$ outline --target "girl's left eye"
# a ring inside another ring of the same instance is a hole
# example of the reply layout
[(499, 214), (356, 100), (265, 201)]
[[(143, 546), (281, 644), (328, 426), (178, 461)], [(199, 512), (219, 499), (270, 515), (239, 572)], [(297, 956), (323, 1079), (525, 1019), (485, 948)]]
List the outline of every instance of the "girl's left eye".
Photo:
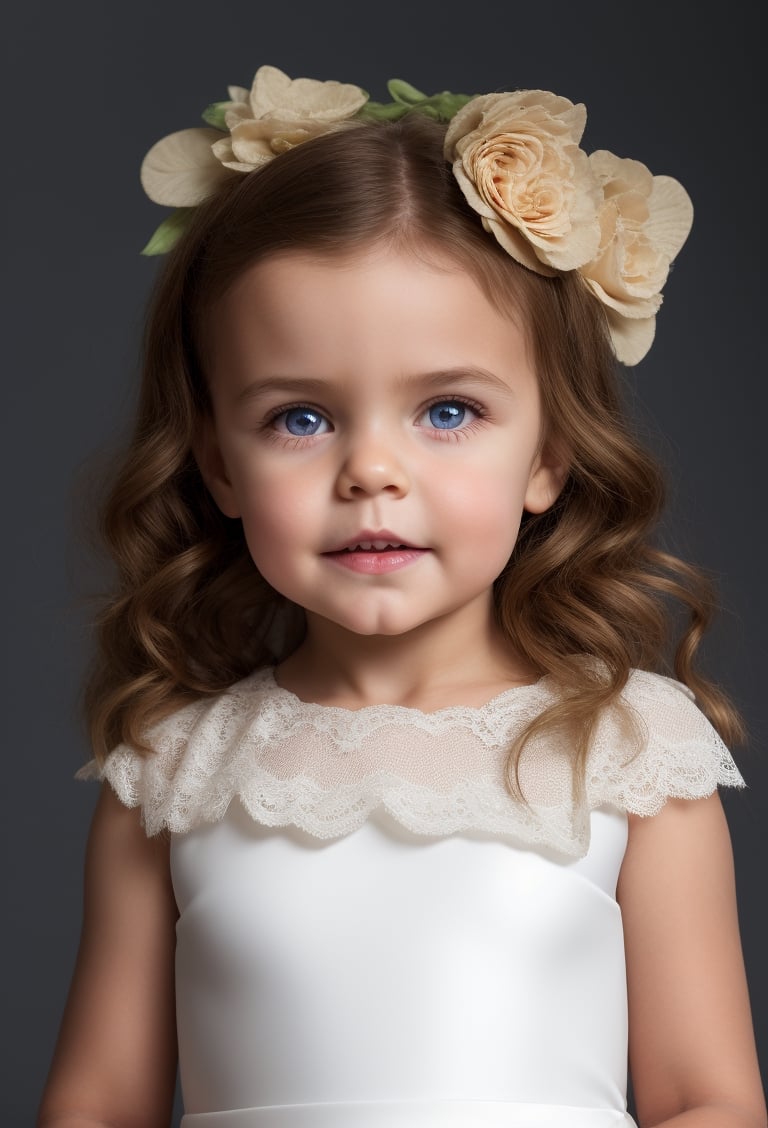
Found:
[(305, 437), (317, 435), (329, 429), (328, 422), (320, 412), (310, 407), (304, 406), (300, 406), (285, 409), (269, 421), (277, 431), (296, 437)]
[(477, 418), (480, 413), (470, 404), (462, 400), (452, 399), (444, 399), (433, 403), (426, 408), (422, 416), (422, 420), (426, 420), (426, 425), (430, 426), (437, 430), (456, 430)]

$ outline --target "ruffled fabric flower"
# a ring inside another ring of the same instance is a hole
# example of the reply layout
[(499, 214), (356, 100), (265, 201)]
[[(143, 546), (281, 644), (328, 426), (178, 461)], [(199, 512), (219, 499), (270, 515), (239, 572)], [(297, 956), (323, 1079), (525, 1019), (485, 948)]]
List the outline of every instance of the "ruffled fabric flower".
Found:
[(227, 125), (231, 128), (233, 122), (267, 117), (272, 114), (277, 119), (317, 121), (333, 124), (353, 116), (367, 101), (368, 94), (357, 86), (336, 81), (321, 81), (305, 78), (291, 79), (277, 67), (261, 66), (256, 73), (250, 93), (243, 88), (230, 86), (229, 92), (234, 104), (226, 113)]
[(671, 177), (652, 175), (646, 166), (636, 160), (622, 159), (603, 149), (589, 155), (590, 165), (602, 190), (603, 200), (599, 215), (601, 238), (597, 256), (580, 271), (590, 288), (604, 305), (616, 354), (624, 364), (636, 364), (649, 349), (655, 335), (655, 316), (662, 302), (662, 289), (667, 279), (671, 263), (685, 242), (692, 225), (693, 209), (690, 198), (680, 183)]
[(468, 202), (481, 217), (484, 226), (518, 262), (540, 273), (576, 269), (596, 255), (600, 240), (598, 213), (601, 197), (586, 154), (578, 147), (586, 121), (586, 109), (550, 92), (537, 90), (484, 95), (473, 99), (452, 118), (445, 139), (445, 155)]
[(251, 91), (234, 87), (229, 90), (234, 103), (225, 111), (225, 121), (231, 136), (220, 139), (213, 147), (214, 154), (224, 166), (242, 172), (249, 172), (298, 144), (348, 124), (350, 120), (367, 101), (367, 94), (359, 87), (334, 81), (323, 82), (305, 78), (292, 80), (276, 67), (264, 66), (257, 71)]
[(576, 270), (603, 305), (614, 351), (620, 362), (632, 366), (644, 358), (655, 336), (655, 323), (670, 265), (687, 237), (694, 217), (691, 202), (683, 187), (671, 177), (655, 176), (642, 164), (602, 150), (588, 156), (579, 146), (586, 121), (585, 108), (546, 91), (522, 91), (476, 97), (455, 115), (445, 137), (445, 155), (468, 202), (503, 248), (521, 264), (541, 274)]
[(146, 194), (155, 202), (174, 207), (194, 207), (211, 195), (235, 172), (249, 172), (303, 141), (346, 125), (367, 100), (367, 93), (355, 85), (301, 78), (293, 80), (277, 68), (263, 65), (257, 72), (250, 92), (240, 87), (229, 87), (231, 101), (223, 108), (223, 120), (229, 136), (216, 129), (199, 128), (179, 131), (160, 140), (148, 151), (141, 168), (141, 181)]

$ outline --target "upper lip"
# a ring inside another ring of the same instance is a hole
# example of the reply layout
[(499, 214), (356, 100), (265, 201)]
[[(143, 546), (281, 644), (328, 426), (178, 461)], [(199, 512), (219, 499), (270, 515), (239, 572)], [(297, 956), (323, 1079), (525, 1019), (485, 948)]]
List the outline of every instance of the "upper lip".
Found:
[(354, 548), (364, 543), (378, 542), (382, 544), (394, 547), (415, 548), (420, 546), (415, 545), (399, 534), (387, 529), (374, 530), (370, 529), (364, 529), (343, 542), (332, 547), (328, 552), (337, 552), (349, 548)]

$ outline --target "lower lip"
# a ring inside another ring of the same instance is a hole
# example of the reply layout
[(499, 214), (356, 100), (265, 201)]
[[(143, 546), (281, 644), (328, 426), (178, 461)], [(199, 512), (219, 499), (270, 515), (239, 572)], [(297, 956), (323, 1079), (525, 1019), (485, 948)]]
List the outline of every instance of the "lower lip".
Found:
[(347, 569), (358, 573), (379, 575), (395, 571), (411, 565), (426, 554), (430, 550), (409, 548), (396, 550), (376, 552), (333, 552), (324, 554), (326, 558)]

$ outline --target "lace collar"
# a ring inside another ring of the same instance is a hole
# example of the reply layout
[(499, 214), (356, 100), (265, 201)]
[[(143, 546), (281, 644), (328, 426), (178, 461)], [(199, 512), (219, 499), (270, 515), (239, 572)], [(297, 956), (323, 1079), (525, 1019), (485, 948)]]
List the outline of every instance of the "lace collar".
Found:
[(165, 828), (180, 834), (222, 817), (236, 796), (254, 819), (268, 826), (294, 825), (321, 839), (353, 833), (376, 807), (385, 807), (402, 825), (421, 835), (443, 835), (474, 829), (493, 832), (519, 844), (548, 847), (573, 857), (584, 856), (589, 846), (589, 811), (606, 803), (643, 815), (656, 814), (669, 796), (695, 798), (710, 794), (717, 785), (745, 785), (725, 745), (680, 683), (655, 674), (634, 670), (621, 696), (639, 720), (643, 738), (641, 750), (628, 749), (619, 710), (606, 709), (597, 726), (587, 769), (583, 802), (572, 799), (570, 748), (553, 736), (529, 742), (520, 761), (520, 778), (527, 804), (514, 799), (504, 784), (504, 766), (513, 738), (557, 696), (550, 679), (508, 689), (479, 707), (451, 706), (429, 713), (399, 705), (369, 706), (356, 710), (305, 702), (276, 683), (272, 668), (259, 670), (215, 698), (198, 701), (158, 723), (150, 734), (154, 754), (143, 758), (125, 744), (112, 751), (102, 771), (92, 762), (78, 773), (79, 778), (106, 778), (126, 805), (140, 805), (148, 835)]

